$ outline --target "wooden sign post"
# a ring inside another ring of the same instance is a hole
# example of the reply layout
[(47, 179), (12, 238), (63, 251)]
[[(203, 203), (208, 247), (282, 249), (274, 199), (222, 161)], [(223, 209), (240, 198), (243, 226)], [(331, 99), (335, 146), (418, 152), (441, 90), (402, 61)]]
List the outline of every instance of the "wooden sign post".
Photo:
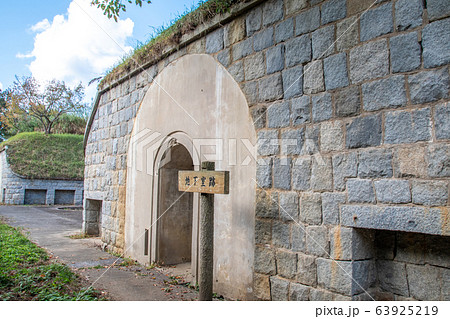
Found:
[(202, 162), (202, 171), (179, 171), (178, 180), (179, 190), (187, 192), (197, 192), (201, 193), (200, 226), (200, 262), (199, 299), (202, 301), (208, 301), (212, 300), (213, 288), (213, 258), (214, 236), (214, 194), (229, 194), (229, 171), (214, 171), (215, 167), (215, 162)]

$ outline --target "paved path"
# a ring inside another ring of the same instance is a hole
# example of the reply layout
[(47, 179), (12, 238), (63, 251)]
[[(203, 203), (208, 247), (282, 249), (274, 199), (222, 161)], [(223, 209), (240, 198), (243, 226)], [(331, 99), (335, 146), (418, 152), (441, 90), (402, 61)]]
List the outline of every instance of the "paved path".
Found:
[[(198, 295), (195, 291), (184, 286), (175, 284), (169, 276), (167, 269), (147, 269), (138, 265), (128, 266), (118, 266), (123, 261), (101, 250), (99, 239), (70, 239), (70, 235), (79, 234), (81, 230), (82, 214), (80, 210), (63, 210), (56, 207), (21, 206), (0, 206), (0, 216), (6, 217), (6, 222), (15, 227), (22, 227), (29, 232), (29, 238), (40, 246), (48, 250), (53, 256), (73, 269), (88, 280), (96, 289), (107, 292), (108, 296), (113, 300), (196, 300)], [(114, 266), (108, 267), (115, 262)]]

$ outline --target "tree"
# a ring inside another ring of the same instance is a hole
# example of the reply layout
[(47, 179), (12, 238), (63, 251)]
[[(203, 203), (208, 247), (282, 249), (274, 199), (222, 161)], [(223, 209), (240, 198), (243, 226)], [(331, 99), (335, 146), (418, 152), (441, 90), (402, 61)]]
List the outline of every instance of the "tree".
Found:
[(54, 124), (60, 120), (62, 115), (69, 113), (82, 114), (87, 106), (83, 103), (84, 93), (84, 87), (80, 84), (73, 89), (66, 85), (64, 81), (51, 80), (42, 90), (40, 84), (32, 77), (25, 77), (21, 79), (17, 78), (7, 95), (6, 102), (6, 110), (2, 116), (2, 121), (8, 126), (17, 129), (20, 122), (28, 118), (34, 118), (39, 122), (42, 129), (46, 134), (51, 134)]
[(7, 131), (7, 127), (2, 119), (2, 117), (1, 115), (6, 112), (7, 108), (6, 104), (6, 100), (7, 92), (5, 91), (0, 90), (0, 141), (2, 141)]
[[(126, 5), (122, 3), (124, 2), (121, 0), (92, 0), (90, 5), (95, 5), (102, 10), (104, 14), (108, 16), (108, 18), (113, 18), (117, 22), (121, 11), (125, 12), (126, 10)], [(150, 4), (152, 0), (134, 0), (135, 4), (141, 7), (143, 3), (147, 3)], [(129, 3), (133, 3), (133, 0), (124, 0)]]

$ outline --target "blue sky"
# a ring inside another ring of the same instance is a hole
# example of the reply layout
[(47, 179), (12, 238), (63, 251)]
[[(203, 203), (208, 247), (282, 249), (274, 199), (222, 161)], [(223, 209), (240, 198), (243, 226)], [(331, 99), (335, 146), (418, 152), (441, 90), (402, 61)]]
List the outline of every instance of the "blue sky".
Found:
[[(0, 52), (0, 88), (5, 89), (13, 83), (15, 75), (21, 76), (34, 75), (38, 80), (45, 81), (54, 78), (65, 81), (72, 86), (81, 81), (86, 87), (88, 81), (94, 77), (101, 76), (128, 52), (139, 43), (146, 42), (150, 37), (156, 28), (166, 25), (180, 14), (198, 3), (198, 0), (153, 0), (151, 5), (144, 4), (142, 8), (132, 5), (127, 5), (127, 12), (121, 14), (119, 23), (107, 19), (102, 15), (100, 10), (89, 6), (90, 0), (10, 0), (0, 2), (0, 25), (2, 44)], [(87, 99), (91, 100), (95, 94), (96, 88), (92, 85), (86, 89)]]

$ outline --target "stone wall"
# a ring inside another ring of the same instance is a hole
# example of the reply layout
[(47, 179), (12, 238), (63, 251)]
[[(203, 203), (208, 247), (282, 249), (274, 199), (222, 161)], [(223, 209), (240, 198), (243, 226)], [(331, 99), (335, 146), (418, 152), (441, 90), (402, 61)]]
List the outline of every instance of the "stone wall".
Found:
[[(449, 242), (450, 113), (449, 96), (450, 9), (446, 0), (413, 0), (379, 1), (366, 11), (373, 1), (367, 0), (269, 0), (265, 1), (249, 1), (239, 16), (224, 15), (212, 22), (206, 37), (186, 37), (181, 45), (142, 72), (131, 72), (130, 76), (101, 89), (86, 145), (85, 198), (103, 200), (102, 239), (118, 251), (122, 251), (125, 214), (125, 176), (129, 138), (140, 103), (154, 76), (172, 61), (186, 54), (209, 54), (222, 64), (240, 85), (247, 98), (258, 135), (257, 200), (255, 237), (254, 296), (259, 299), (286, 300), (337, 300), (378, 298), (378, 291), (390, 291), (392, 299), (400, 296), (422, 299), (423, 295), (410, 286), (408, 292), (391, 291), (381, 284), (382, 267), (391, 267), (390, 276), (406, 281), (406, 273), (424, 277), (432, 267), (441, 283), (448, 283), (450, 263), (449, 250), (443, 251), (437, 265), (426, 251), (435, 250)], [(402, 265), (402, 271), (396, 271), (397, 259), (377, 257), (379, 230), (396, 231), (397, 236), (424, 233), (427, 238), (441, 238), (423, 249), (423, 260), (415, 265)], [(437, 299), (449, 299), (443, 287)]]
[(25, 202), (25, 190), (47, 190), (45, 201), (47, 205), (54, 205), (55, 199), (55, 190), (71, 190), (75, 191), (74, 200), (74, 204), (81, 206), (83, 202), (84, 185), (83, 181), (55, 180), (28, 179), (18, 175), (11, 170), (7, 162), (7, 151), (0, 151), (0, 199), (2, 199), (2, 203), (12, 205), (23, 205)]

